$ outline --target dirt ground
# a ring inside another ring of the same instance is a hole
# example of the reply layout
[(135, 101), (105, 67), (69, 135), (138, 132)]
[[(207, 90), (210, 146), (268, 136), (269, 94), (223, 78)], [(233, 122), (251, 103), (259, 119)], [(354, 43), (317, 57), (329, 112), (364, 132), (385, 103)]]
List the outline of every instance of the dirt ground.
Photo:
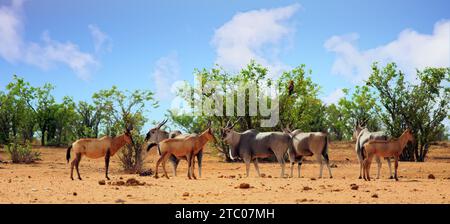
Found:
[[(151, 176), (142, 176), (122, 172), (117, 155), (113, 157), (110, 167), (111, 182), (125, 181), (132, 177), (146, 184), (135, 186), (125, 186), (109, 185), (107, 180), (105, 185), (100, 185), (99, 181), (104, 180), (104, 159), (92, 160), (84, 157), (80, 164), (80, 170), (83, 180), (70, 180), (69, 175), (70, 168), (65, 159), (65, 148), (34, 148), (41, 152), (41, 161), (31, 164), (0, 163), (0, 203), (446, 203), (450, 203), (450, 142), (444, 142), (432, 146), (426, 163), (399, 162), (399, 182), (389, 179), (387, 162), (383, 161), (382, 178), (368, 182), (358, 179), (359, 168), (354, 151), (354, 145), (350, 142), (335, 142), (330, 144), (330, 159), (333, 166), (332, 170), (334, 178), (330, 179), (325, 167), (323, 180), (318, 178), (319, 165), (309, 157), (302, 167), (302, 178), (279, 178), (280, 168), (276, 163), (260, 163), (260, 171), (265, 174), (265, 178), (258, 178), (252, 164), (249, 178), (245, 178), (245, 165), (241, 163), (225, 163), (215, 154), (206, 149), (203, 165), (203, 176), (197, 180), (188, 180), (186, 173), (186, 162), (182, 161), (178, 169), (178, 176), (173, 178), (171, 164), (167, 164), (170, 179), (163, 178), (155, 179)], [(157, 157), (154, 151), (146, 160), (146, 168), (154, 169)], [(9, 159), (4, 150), (0, 150), (0, 159), (4, 161)], [(248, 189), (238, 188), (242, 182), (251, 185)], [(372, 177), (376, 177), (376, 162), (372, 166)], [(297, 176), (296, 167), (293, 176)], [(352, 190), (352, 184), (358, 187)], [(430, 173), (436, 178), (429, 178)]]

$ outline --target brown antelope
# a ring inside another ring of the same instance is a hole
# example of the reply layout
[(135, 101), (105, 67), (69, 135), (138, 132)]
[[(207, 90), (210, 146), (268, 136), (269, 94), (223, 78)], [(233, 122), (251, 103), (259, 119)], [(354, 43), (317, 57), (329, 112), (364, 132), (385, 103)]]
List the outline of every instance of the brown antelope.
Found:
[[(169, 138), (184, 138), (190, 136), (191, 134), (182, 134), (179, 130), (168, 132), (160, 129), (168, 120), (166, 119), (161, 122), (155, 127), (149, 130), (146, 136), (145, 141), (147, 145), (145, 148), (147, 150), (142, 150), (142, 155), (140, 157), (145, 158), (150, 150), (149, 146), (151, 142), (158, 143)], [(176, 170), (180, 160), (174, 156), (170, 156), (169, 160), (172, 165), (173, 169), (173, 175), (176, 176), (177, 174)], [(200, 150), (196, 157), (197, 157), (198, 167), (199, 176), (201, 177), (202, 165), (203, 150)], [(161, 156), (161, 153), (158, 148), (157, 152), (158, 151), (159, 156)]]
[(148, 148), (156, 146), (160, 147), (161, 155), (156, 164), (155, 173), (155, 178), (158, 178), (158, 167), (161, 162), (163, 169), (165, 177), (169, 179), (165, 166), (166, 162), (172, 155), (179, 159), (186, 158), (188, 165), (188, 175), (187, 173), (189, 179), (196, 178), (194, 173), (195, 157), (208, 141), (215, 139), (211, 127), (211, 122), (208, 122), (207, 129), (202, 133), (198, 135), (191, 135), (184, 137), (168, 139), (161, 141), (159, 144), (155, 143), (151, 143)]
[(387, 140), (371, 140), (364, 144), (364, 153), (366, 157), (364, 160), (363, 171), (364, 179), (370, 181), (370, 177), (369, 175), (370, 171), (370, 167), (373, 156), (384, 157), (395, 157), (395, 170), (394, 177), (397, 182), (398, 180), (397, 173), (398, 167), (398, 163), (399, 157), (403, 150), (406, 146), (409, 141), (414, 142), (414, 137), (410, 129), (408, 127), (399, 138), (386, 141)]
[(70, 152), (72, 148), (76, 156), (71, 163), (71, 172), (70, 177), (73, 181), (73, 169), (75, 165), (79, 181), (82, 180), (79, 171), (79, 164), (83, 155), (89, 158), (94, 159), (105, 157), (105, 176), (109, 181), (108, 172), (110, 157), (115, 155), (119, 149), (121, 149), (125, 144), (129, 144), (133, 142), (132, 136), (130, 132), (131, 128), (127, 128), (125, 132), (121, 135), (117, 136), (113, 138), (108, 136), (103, 137), (99, 139), (87, 138), (80, 139), (73, 143), (67, 150), (66, 157), (68, 163), (70, 159)]

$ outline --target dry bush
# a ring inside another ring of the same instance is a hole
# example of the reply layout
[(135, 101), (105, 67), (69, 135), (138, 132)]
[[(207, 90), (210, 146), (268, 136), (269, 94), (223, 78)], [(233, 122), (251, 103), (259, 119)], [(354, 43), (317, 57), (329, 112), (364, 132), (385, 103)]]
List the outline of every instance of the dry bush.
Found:
[(25, 164), (31, 163), (37, 160), (40, 160), (40, 152), (33, 151), (31, 145), (29, 144), (24, 144), (26, 145), (11, 143), (10, 144), (6, 146), (6, 151), (10, 156), (11, 159), (13, 163), (27, 163)]

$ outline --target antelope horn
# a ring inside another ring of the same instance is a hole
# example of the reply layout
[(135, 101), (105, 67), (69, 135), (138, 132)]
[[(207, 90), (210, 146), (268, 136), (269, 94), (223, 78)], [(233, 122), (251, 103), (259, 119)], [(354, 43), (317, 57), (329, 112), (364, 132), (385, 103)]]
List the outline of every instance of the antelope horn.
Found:
[(231, 124), (230, 125), (231, 120), (227, 120), (229, 121), (227, 122), (225, 128), (229, 128)]
[(167, 124), (168, 119), (167, 118), (161, 122), (157, 125), (157, 129), (160, 129), (166, 122)]
[(239, 117), (232, 125), (233, 126), (229, 127), (230, 129), (234, 127), (242, 118), (243, 117)]
[(293, 132), (292, 131), (290, 127), (290, 124), (288, 124), (286, 128), (289, 132)]

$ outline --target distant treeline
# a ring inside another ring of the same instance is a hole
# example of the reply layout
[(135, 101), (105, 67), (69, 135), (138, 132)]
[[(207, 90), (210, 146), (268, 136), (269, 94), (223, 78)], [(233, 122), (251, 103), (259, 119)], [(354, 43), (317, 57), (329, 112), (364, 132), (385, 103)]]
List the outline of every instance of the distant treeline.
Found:
[[(195, 75), (201, 82), (214, 81), (221, 84), (224, 89), (239, 89), (238, 82), (255, 82), (259, 85), (276, 85), (279, 90), (280, 124), (272, 128), (263, 128), (259, 127), (260, 115), (253, 117), (249, 115), (247, 110), (242, 123), (236, 124), (236, 130), (257, 129), (263, 131), (280, 131), (282, 127), (288, 125), (293, 129), (300, 129), (304, 131), (321, 131), (329, 133), (333, 140), (350, 140), (356, 124), (365, 125), (371, 130), (386, 130), (391, 136), (398, 137), (408, 125), (413, 129), (417, 142), (404, 152), (403, 160), (423, 161), (427, 153), (428, 145), (431, 141), (448, 139), (448, 132), (443, 124), (443, 119), (448, 118), (450, 89), (448, 85), (450, 78), (450, 68), (428, 68), (417, 72), (417, 82), (411, 83), (405, 80), (405, 74), (398, 70), (394, 62), (383, 67), (373, 64), (370, 76), (363, 86), (357, 86), (352, 90), (344, 89), (345, 96), (335, 104), (327, 105), (319, 98), (320, 86), (311, 80), (312, 70), (307, 71), (303, 65), (285, 72), (276, 80), (269, 79), (267, 75), (268, 69), (252, 61), (237, 74), (231, 74), (218, 67), (211, 69), (194, 70)], [(141, 129), (147, 120), (143, 115), (144, 109), (157, 107), (158, 103), (153, 97), (153, 92), (149, 90), (122, 91), (114, 86), (110, 89), (100, 91), (93, 94), (91, 103), (83, 101), (76, 102), (69, 96), (64, 97), (61, 102), (57, 102), (52, 94), (54, 86), (49, 84), (39, 87), (33, 87), (21, 77), (14, 76), (13, 81), (5, 86), (5, 90), (0, 92), (0, 144), (31, 142), (38, 139), (42, 145), (66, 146), (78, 138), (87, 137), (96, 138), (105, 135), (113, 136), (121, 133), (127, 123), (133, 124), (137, 147), (143, 140)], [(184, 131), (190, 133), (202, 131), (209, 119), (213, 121), (213, 127), (216, 131), (218, 142), (218, 148), (228, 156), (226, 145), (220, 140), (220, 129), (230, 120), (236, 120), (237, 116), (189, 116), (173, 111), (168, 111), (171, 122)], [(187, 92), (185, 87), (179, 89), (177, 96), (187, 99), (191, 97), (209, 97), (199, 92)], [(197, 108), (202, 105), (192, 105)]]

